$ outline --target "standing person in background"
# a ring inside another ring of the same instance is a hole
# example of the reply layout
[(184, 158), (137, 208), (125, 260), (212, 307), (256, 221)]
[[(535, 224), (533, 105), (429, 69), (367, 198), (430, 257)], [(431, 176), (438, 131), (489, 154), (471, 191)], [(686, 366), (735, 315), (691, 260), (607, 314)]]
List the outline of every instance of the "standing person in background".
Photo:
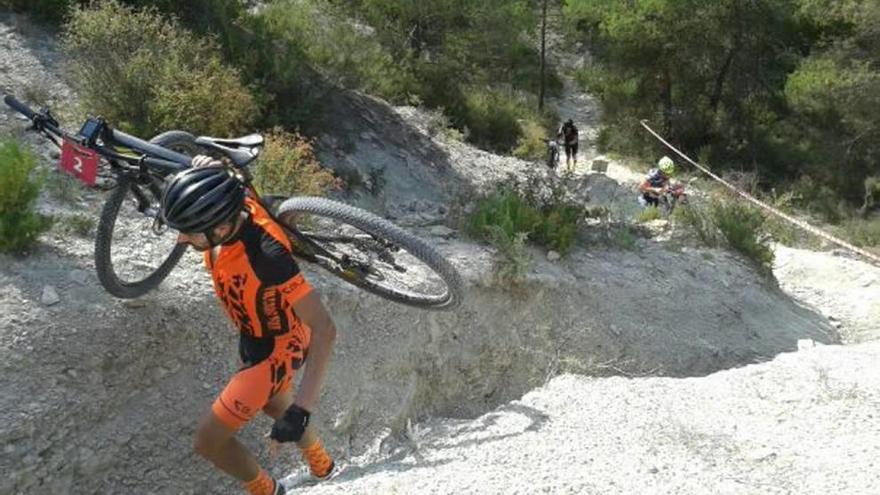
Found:
[(577, 168), (578, 135), (578, 131), (572, 119), (568, 119), (560, 128), (557, 134), (557, 138), (563, 137), (566, 156), (566, 169), (569, 173)]

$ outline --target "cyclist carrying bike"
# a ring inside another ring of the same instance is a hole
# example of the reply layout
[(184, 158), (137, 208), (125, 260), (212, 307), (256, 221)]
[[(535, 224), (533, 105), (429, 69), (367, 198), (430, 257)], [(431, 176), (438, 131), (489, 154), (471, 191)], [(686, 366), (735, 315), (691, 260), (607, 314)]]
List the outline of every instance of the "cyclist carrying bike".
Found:
[(557, 139), (562, 138), (564, 139), (564, 143), (566, 158), (566, 171), (572, 171), (571, 163), (573, 162), (575, 170), (577, 167), (577, 158), (579, 133), (572, 119), (568, 119), (559, 129), (557, 133)]
[(664, 156), (659, 160), (656, 168), (650, 170), (639, 187), (639, 203), (645, 206), (651, 206), (658, 207), (660, 202), (660, 197), (670, 186), (671, 178), (675, 171), (675, 165), (671, 158)]
[[(200, 422), (194, 444), (195, 451), (220, 469), (241, 481), (247, 492), (253, 495), (276, 495), (285, 493), (285, 488), (262, 468), (252, 454), (235, 437), (236, 432), (260, 411), (275, 419), (270, 435), (273, 453), (279, 442), (296, 442), (314, 477), (324, 480), (331, 475), (335, 465), (309, 423), (310, 414), (315, 410), (334, 344), (336, 329), (318, 294), (304, 278), (291, 255), (291, 245), (282, 228), (259, 203), (247, 194), (243, 183), (232, 170), (205, 155), (193, 159), (193, 167), (177, 174), (165, 186), (161, 202), (163, 218), (168, 225), (180, 232), (178, 241), (204, 253), (205, 264), (213, 279), (215, 291), (230, 319), (240, 332), (239, 353), (243, 366), (232, 377)], [(293, 375), (304, 365), (304, 375), (295, 396), (292, 389)]]

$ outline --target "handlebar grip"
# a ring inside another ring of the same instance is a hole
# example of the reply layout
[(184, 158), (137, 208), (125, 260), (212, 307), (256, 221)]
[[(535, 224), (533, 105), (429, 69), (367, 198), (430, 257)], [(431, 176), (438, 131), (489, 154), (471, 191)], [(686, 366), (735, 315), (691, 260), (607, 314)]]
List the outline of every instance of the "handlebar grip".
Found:
[(36, 113), (26, 105), (18, 100), (12, 95), (5, 95), (4, 102), (10, 107), (32, 120), (36, 117)]

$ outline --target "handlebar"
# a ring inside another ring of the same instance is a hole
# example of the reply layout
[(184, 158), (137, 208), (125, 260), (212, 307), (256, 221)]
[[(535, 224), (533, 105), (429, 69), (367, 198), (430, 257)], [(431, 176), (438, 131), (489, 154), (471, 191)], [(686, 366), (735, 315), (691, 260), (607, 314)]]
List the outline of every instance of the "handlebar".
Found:
[(11, 95), (6, 95), (4, 98), (4, 102), (10, 107), (29, 118), (30, 120), (34, 120), (36, 118), (37, 114), (26, 105), (21, 102)]
[[(118, 130), (107, 127), (106, 136), (112, 144), (116, 144), (146, 154), (142, 159), (145, 164), (161, 169), (168, 173), (180, 171), (191, 166), (191, 158), (185, 155), (151, 143)], [(35, 128), (39, 130), (45, 129), (60, 137), (69, 137), (57, 124), (46, 111), (38, 113), (11, 95), (5, 95), (3, 100), (5, 104), (24, 115), (33, 122)], [(95, 150), (106, 156), (131, 161), (133, 157), (128, 157), (119, 154), (111, 149), (101, 146), (96, 146)]]

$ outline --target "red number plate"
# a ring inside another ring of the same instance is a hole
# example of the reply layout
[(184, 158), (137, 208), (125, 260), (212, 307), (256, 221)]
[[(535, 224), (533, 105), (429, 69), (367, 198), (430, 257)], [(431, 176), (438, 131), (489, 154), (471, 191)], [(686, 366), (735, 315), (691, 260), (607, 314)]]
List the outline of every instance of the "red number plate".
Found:
[(60, 167), (70, 173), (89, 186), (95, 186), (99, 159), (97, 152), (65, 139), (62, 145), (60, 161)]

